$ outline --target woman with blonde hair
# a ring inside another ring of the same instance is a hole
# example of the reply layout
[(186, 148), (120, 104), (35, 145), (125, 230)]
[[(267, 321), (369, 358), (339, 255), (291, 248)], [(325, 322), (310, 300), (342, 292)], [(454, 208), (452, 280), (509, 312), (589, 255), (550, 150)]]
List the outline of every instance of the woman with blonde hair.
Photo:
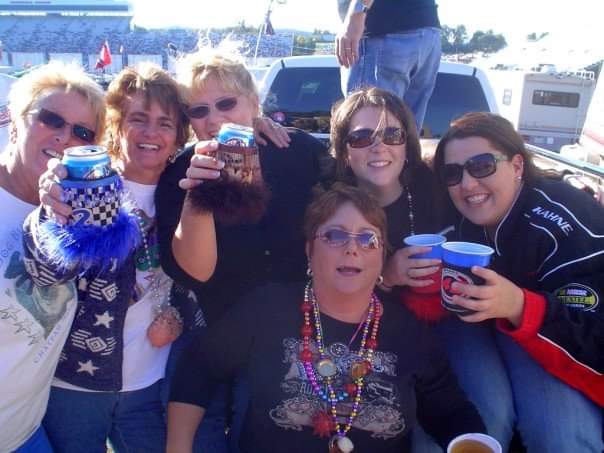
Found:
[(3, 387), (0, 397), (0, 451), (24, 453), (47, 453), (52, 451), (41, 423), (46, 407), (52, 377), (76, 309), (74, 286), (68, 284), (56, 288), (37, 290), (27, 273), (21, 234), (24, 218), (39, 205), (38, 178), (46, 170), (50, 158), (61, 157), (66, 147), (98, 143), (104, 132), (105, 108), (102, 90), (79, 67), (53, 62), (31, 71), (13, 84), (9, 95), (10, 123), (9, 141), (0, 158), (0, 204), (3, 214), (0, 229), (0, 239), (3, 251), (0, 258), (0, 379)]
[[(303, 253), (302, 218), (314, 185), (327, 177), (332, 162), (323, 144), (301, 130), (287, 128), (289, 147), (280, 149), (278, 143), (257, 141), (263, 186), (270, 191), (270, 198), (264, 206), (260, 218), (248, 223), (223, 221), (224, 206), (194, 208), (191, 201), (199, 187), (210, 186), (206, 181), (218, 179), (224, 163), (212, 157), (218, 146), (216, 138), (221, 126), (229, 122), (248, 128), (260, 126), (258, 119), (261, 112), (258, 93), (251, 75), (238, 59), (215, 50), (205, 50), (189, 56), (181, 62), (177, 78), (186, 90), (186, 110), (198, 142), (188, 148), (162, 176), (158, 188), (157, 203), (163, 266), (167, 273), (187, 287), (194, 289), (210, 326), (223, 316), (234, 302), (269, 279), (287, 281), (304, 280), (307, 260)], [(215, 275), (206, 282), (201, 281), (198, 268), (200, 264), (194, 250), (207, 247), (195, 224), (214, 211), (219, 255)], [(225, 451), (225, 437), (226, 387), (222, 387), (222, 393), (210, 407), (204, 431), (214, 422), (214, 445), (199, 447), (204, 451)], [(238, 413), (242, 412), (244, 396), (235, 396)], [(199, 193), (202, 202), (208, 199)], [(231, 208), (238, 209), (237, 202)]]
[[(110, 84), (106, 97), (108, 109), (107, 143), (123, 182), (124, 188), (140, 233), (140, 243), (122, 266), (113, 266), (109, 269), (76, 269), (65, 275), (47, 262), (35, 263), (46, 268), (46, 281), (61, 282), (72, 278), (78, 289), (78, 311), (56, 371), (44, 425), (56, 452), (75, 452), (105, 453), (107, 438), (116, 453), (135, 451), (163, 452), (165, 447), (165, 421), (161, 390), (172, 343), (183, 330), (193, 326), (193, 319), (183, 319), (187, 313), (195, 314), (196, 304), (193, 295), (174, 284), (160, 266), (155, 203), (156, 187), (162, 173), (170, 166), (178, 151), (187, 142), (189, 122), (182, 108), (181, 90), (169, 73), (151, 64), (122, 70)], [(60, 202), (61, 187), (47, 182), (66, 176), (64, 166), (58, 165), (43, 178), (41, 188), (49, 196), (42, 210), (65, 222), (72, 208)], [(200, 278), (210, 278), (216, 259), (213, 218), (210, 214), (202, 219), (199, 234), (205, 234), (204, 249), (196, 254), (200, 264)], [(37, 216), (31, 216), (29, 226), (35, 236), (37, 229)]]

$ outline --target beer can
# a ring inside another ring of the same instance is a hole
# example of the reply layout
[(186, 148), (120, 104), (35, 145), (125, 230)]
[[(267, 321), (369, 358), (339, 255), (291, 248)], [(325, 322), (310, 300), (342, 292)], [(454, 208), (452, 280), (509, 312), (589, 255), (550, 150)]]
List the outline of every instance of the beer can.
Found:
[(105, 147), (101, 146), (88, 145), (86, 146), (78, 146), (65, 149), (62, 161), (67, 170), (68, 175), (67, 179), (78, 181), (96, 180), (105, 178), (109, 176), (113, 173), (111, 166), (111, 160)]
[(228, 177), (245, 183), (258, 183), (262, 182), (262, 177), (260, 165), (259, 153), (252, 128), (230, 123), (227, 123), (222, 125), (217, 136), (219, 146), (215, 156), (226, 163), (223, 171)]

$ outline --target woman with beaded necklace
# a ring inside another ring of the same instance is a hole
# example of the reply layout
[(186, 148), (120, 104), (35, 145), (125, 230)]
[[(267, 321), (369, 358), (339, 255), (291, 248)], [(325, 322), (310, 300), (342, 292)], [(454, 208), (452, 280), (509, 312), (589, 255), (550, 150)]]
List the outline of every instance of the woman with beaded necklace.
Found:
[[(356, 185), (372, 194), (386, 213), (388, 221), (388, 239), (394, 250), (386, 259), (381, 290), (390, 291), (395, 288), (397, 292), (406, 287), (420, 287), (430, 285), (433, 280), (420, 278), (434, 273), (440, 260), (412, 259), (412, 255), (429, 251), (427, 247), (404, 247), (403, 238), (412, 234), (433, 233), (442, 228), (441, 215), (435, 195), (433, 174), (429, 167), (422, 161), (421, 148), (413, 116), (402, 100), (393, 94), (377, 88), (365, 88), (354, 92), (333, 109), (331, 123), (331, 136), (332, 151), (335, 156), (338, 179)], [(430, 316), (423, 312), (421, 316)]]
[[(179, 335), (185, 316), (185, 327), (194, 326), (187, 323), (187, 315), (194, 315), (196, 307), (194, 297), (174, 284), (160, 266), (154, 200), (156, 185), (161, 175), (188, 138), (189, 122), (183, 110), (180, 88), (167, 72), (156, 66), (148, 64), (122, 70), (109, 86), (106, 98), (108, 114), (108, 146), (114, 166), (118, 168), (141, 233), (140, 245), (121, 267), (108, 269), (92, 269), (77, 273), (78, 311), (56, 372), (44, 424), (56, 453), (105, 453), (107, 437), (116, 453), (130, 451), (163, 452), (165, 447), (164, 405), (161, 398), (162, 385), (172, 341)], [(66, 168), (58, 162), (44, 175), (41, 182), (43, 210), (64, 224), (72, 211), (69, 205), (59, 202), (63, 190), (54, 180), (66, 176)], [(215, 265), (216, 249), (212, 214), (197, 216), (199, 229), (208, 234), (204, 250), (198, 253), (202, 278), (209, 278)], [(48, 267), (47, 278), (60, 280), (70, 278)], [(37, 216), (31, 216), (31, 231), (36, 232)]]
[(336, 183), (329, 191), (318, 195), (308, 207), (304, 224), (310, 280), (306, 283), (269, 284), (249, 294), (188, 350), (178, 369), (172, 391), (168, 421), (168, 453), (190, 453), (197, 425), (202, 419), (216, 383), (226, 381), (244, 371), (249, 379), (250, 398), (239, 443), (241, 452), (345, 452), (356, 451), (409, 452), (409, 433), (418, 420), (444, 447), (456, 434), (484, 431), (480, 416), (459, 388), (443, 354), (428, 331), (409, 313), (396, 304), (382, 303), (373, 291), (380, 276), (385, 254), (386, 220), (383, 211), (369, 194), (357, 188)]

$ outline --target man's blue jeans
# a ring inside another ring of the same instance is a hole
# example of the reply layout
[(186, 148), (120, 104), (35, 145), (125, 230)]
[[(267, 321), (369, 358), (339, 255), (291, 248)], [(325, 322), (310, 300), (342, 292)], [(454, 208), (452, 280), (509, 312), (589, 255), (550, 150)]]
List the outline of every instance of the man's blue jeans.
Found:
[[(491, 323), (465, 323), (454, 316), (434, 326), (434, 330), (440, 338), (461, 386), (480, 413), (490, 434), (499, 440), (506, 452), (516, 426), (529, 453), (572, 452), (601, 452), (604, 447), (602, 440), (603, 419), (601, 409), (578, 392), (548, 373), (523, 350), (515, 341), (506, 335), (496, 331)], [(420, 430), (414, 433), (414, 453), (441, 451), (439, 447)]]
[(115, 453), (165, 453), (166, 431), (163, 406), (160, 397), (160, 381), (148, 387), (140, 390), (125, 392), (89, 392), (68, 390), (52, 386), (47, 412), (43, 423), (55, 453), (106, 453), (106, 440), (109, 439)]
[(387, 90), (401, 97), (413, 113), (415, 117), (418, 133), (420, 132), (426, 112), (428, 102), (434, 88), (440, 62), (441, 52), (440, 30), (432, 27), (426, 27), (402, 33), (390, 34), (378, 37), (363, 38), (360, 43), (359, 52), (359, 60), (349, 69), (341, 68), (342, 91), (346, 95), (359, 88), (373, 86)]
[(44, 426), (40, 426), (30, 437), (27, 441), (16, 450), (15, 449), (14, 453), (53, 453), (53, 450), (43, 427)]

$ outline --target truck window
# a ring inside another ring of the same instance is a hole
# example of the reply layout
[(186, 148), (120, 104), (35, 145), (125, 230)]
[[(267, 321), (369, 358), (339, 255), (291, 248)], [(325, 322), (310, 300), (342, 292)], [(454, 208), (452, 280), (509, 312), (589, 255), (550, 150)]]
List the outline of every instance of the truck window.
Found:
[(479, 80), (473, 76), (438, 72), (436, 85), (429, 103), (421, 135), (425, 138), (440, 138), (448, 130), (450, 122), (468, 112), (485, 111), (491, 111)]
[[(288, 126), (298, 127), (309, 132), (328, 133), (330, 112), (333, 104), (342, 98), (339, 69), (335, 67), (315, 68), (285, 68), (279, 71), (263, 104), (263, 112), (270, 116), (277, 112), (283, 113), (285, 118), (283, 123)], [(470, 111), (489, 111), (488, 103), (479, 80), (473, 76), (445, 73), (439, 73), (434, 91), (429, 103), (422, 134), (426, 138), (439, 138), (444, 134), (452, 120)]]

